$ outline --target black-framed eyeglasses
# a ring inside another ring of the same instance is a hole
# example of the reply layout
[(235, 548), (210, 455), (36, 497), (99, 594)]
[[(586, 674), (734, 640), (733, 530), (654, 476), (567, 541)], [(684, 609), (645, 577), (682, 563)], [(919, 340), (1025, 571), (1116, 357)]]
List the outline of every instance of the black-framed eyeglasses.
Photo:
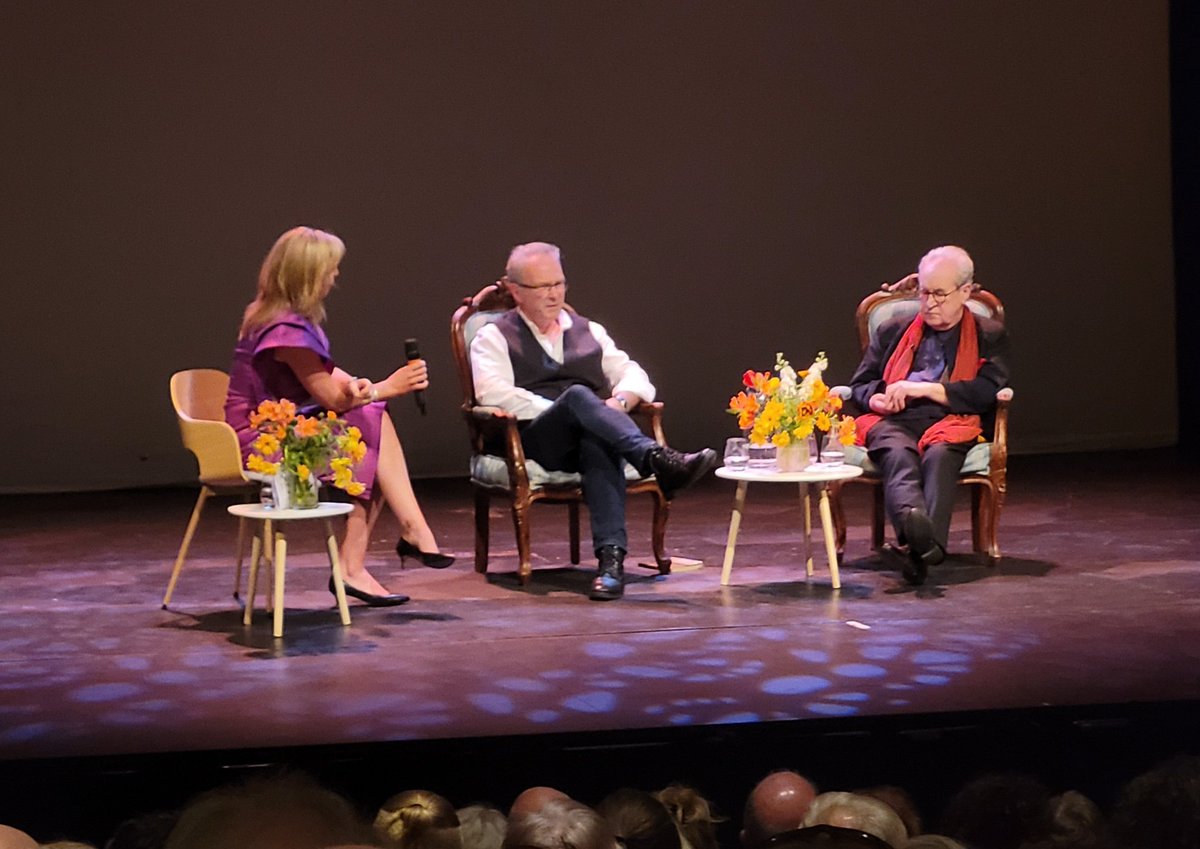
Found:
[(953, 294), (963, 288), (971, 284), (968, 282), (959, 285), (948, 291), (935, 291), (925, 290), (918, 288), (916, 293), (919, 300), (923, 301), (928, 298), (932, 298), (935, 304), (941, 305)]
[(548, 294), (554, 292), (565, 292), (568, 286), (566, 280), (561, 280), (553, 283), (534, 286), (521, 283), (517, 281), (510, 281), (520, 288), (540, 294)]

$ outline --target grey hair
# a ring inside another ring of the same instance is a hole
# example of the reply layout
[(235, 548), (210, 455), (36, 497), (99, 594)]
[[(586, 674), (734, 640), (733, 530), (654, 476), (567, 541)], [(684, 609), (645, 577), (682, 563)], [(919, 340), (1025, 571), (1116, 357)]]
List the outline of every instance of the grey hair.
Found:
[(974, 281), (974, 264), (972, 259), (965, 249), (952, 245), (937, 247), (929, 251), (920, 261), (918, 267), (918, 274), (923, 274), (927, 266), (942, 261), (949, 261), (957, 267), (958, 273), (957, 286), (961, 287)]
[(561, 263), (561, 249), (552, 243), (536, 241), (515, 246), (510, 252), (506, 265), (505, 273), (508, 278), (521, 281), (521, 271), (528, 262), (536, 256), (549, 255), (556, 261)]
[(857, 829), (876, 836), (893, 846), (903, 846), (908, 837), (906, 828), (897, 814), (886, 804), (876, 799), (846, 792), (826, 792), (816, 797), (805, 816), (803, 823), (804, 827), (821, 824)]

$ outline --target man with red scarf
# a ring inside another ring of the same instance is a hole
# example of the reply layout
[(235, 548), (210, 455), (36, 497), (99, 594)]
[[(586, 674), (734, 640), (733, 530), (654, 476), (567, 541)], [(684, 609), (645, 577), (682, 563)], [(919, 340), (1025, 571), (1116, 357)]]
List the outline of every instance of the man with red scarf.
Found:
[(958, 476), (968, 450), (979, 440), (994, 413), (996, 392), (1008, 384), (1008, 339), (1002, 324), (974, 315), (967, 306), (974, 280), (974, 264), (965, 249), (945, 245), (928, 252), (919, 263), (917, 278), (918, 316), (891, 320), (878, 328), (851, 382), (852, 399), (860, 409), (871, 411), (857, 418), (858, 439), (882, 474), (885, 508), (901, 545), (908, 547), (904, 576), (911, 584), (923, 584), (929, 567), (944, 560)]

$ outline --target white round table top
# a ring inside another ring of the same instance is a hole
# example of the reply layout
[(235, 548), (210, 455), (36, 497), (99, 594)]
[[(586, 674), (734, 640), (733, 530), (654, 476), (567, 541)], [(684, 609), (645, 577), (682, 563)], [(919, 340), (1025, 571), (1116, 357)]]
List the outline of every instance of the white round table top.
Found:
[(301, 509), (292, 508), (286, 509), (279, 509), (259, 503), (246, 503), (230, 505), (227, 509), (230, 514), (244, 518), (279, 521), (329, 518), (350, 513), (353, 509), (353, 504), (341, 502), (319, 502), (316, 507)]
[(804, 483), (827, 482), (851, 479), (863, 475), (862, 467), (844, 464), (839, 466), (825, 466), (811, 465), (802, 471), (790, 472), (782, 472), (772, 469), (745, 468), (737, 469), (722, 466), (715, 470), (716, 477), (738, 481), (757, 482), (792, 483)]

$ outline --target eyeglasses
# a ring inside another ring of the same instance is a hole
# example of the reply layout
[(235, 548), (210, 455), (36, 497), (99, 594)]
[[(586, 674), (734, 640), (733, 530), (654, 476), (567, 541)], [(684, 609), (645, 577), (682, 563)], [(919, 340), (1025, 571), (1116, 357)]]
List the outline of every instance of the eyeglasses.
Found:
[(514, 280), (513, 283), (520, 288), (526, 290), (531, 291), (537, 294), (548, 294), (552, 293), (565, 292), (568, 284), (564, 279), (553, 283), (535, 286), (523, 284)]
[(934, 291), (917, 288), (917, 296), (919, 300), (923, 301), (928, 298), (931, 298), (937, 306), (942, 304), (953, 294), (969, 284), (963, 283), (948, 291)]

